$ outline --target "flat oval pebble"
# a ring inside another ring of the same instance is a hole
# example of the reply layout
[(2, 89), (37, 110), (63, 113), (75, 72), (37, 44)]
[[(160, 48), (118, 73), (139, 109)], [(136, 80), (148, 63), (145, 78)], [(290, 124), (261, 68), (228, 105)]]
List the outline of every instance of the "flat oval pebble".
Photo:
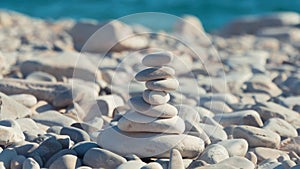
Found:
[(157, 80), (153, 80), (147, 81), (145, 85), (146, 85), (147, 88), (152, 90), (159, 91), (172, 91), (176, 90), (179, 86), (179, 82), (174, 78), (166, 78), (168, 79)]
[(258, 127), (262, 127), (263, 125), (263, 123), (261, 119), (259, 114), (256, 111), (252, 110), (242, 110), (244, 111), (229, 112), (231, 113), (216, 114), (213, 118), (217, 121), (223, 126), (225, 127), (231, 125), (246, 125)]
[(49, 126), (70, 126), (71, 124), (77, 122), (71, 118), (67, 117), (56, 111), (50, 110), (52, 111), (46, 111), (42, 113), (36, 114), (32, 116), (32, 119), (36, 122)]
[(255, 127), (251, 126), (242, 125), (235, 127), (233, 130), (233, 137), (236, 138), (244, 138), (249, 143), (249, 147), (264, 147), (275, 148), (279, 147), (280, 141), (281, 140), (279, 135), (276, 133), (272, 131), (265, 129)]
[(60, 132), (61, 135), (66, 135), (70, 136), (71, 140), (75, 142), (76, 143), (84, 141), (90, 141), (90, 136), (83, 130), (73, 127), (63, 127)]
[(164, 119), (155, 119), (152, 121), (148, 123), (140, 123), (133, 121), (128, 120), (127, 118), (123, 117), (118, 121), (118, 128), (123, 131), (130, 132), (142, 132), (161, 133), (169, 133), (180, 134), (184, 132), (185, 130), (185, 124), (183, 120), (180, 117), (176, 116), (175, 117)]
[(178, 110), (173, 106), (169, 104), (155, 105), (153, 105), (153, 106), (145, 102), (141, 96), (137, 96), (129, 99), (128, 104), (136, 111), (144, 115), (150, 116), (151, 117), (155, 117), (168, 118), (176, 116), (178, 114)]
[(173, 54), (171, 52), (167, 52), (166, 51), (162, 52), (158, 52), (149, 54), (144, 57), (142, 61), (142, 64), (149, 67), (154, 67), (166, 65), (170, 63), (173, 59)]
[(147, 89), (143, 93), (143, 100), (148, 103), (152, 105), (159, 105), (167, 103), (170, 99), (170, 97), (169, 93), (162, 91), (155, 91)]
[(235, 156), (240, 156), (244, 157), (246, 154), (248, 150), (248, 142), (244, 139), (231, 139), (227, 140), (224, 140), (217, 143), (217, 144), (221, 145), (225, 147), (230, 157)]
[(155, 80), (162, 79), (171, 78), (173, 77), (175, 73), (174, 74), (174, 69), (173, 69), (169, 67), (160, 67), (158, 68), (155, 67), (151, 68), (145, 69), (139, 72), (135, 75), (135, 79), (138, 81), (145, 82), (143, 81)]
[[(127, 162), (127, 160), (121, 156), (110, 151), (105, 149), (95, 148), (90, 148), (85, 154), (83, 158), (83, 163), (93, 168), (116, 168), (120, 165)], [(113, 141), (112, 139), (111, 141)], [(116, 139), (115, 141), (117, 141)]]
[(198, 160), (202, 160), (208, 163), (209, 164), (216, 164), (230, 157), (225, 147), (221, 145), (217, 144), (212, 144), (207, 147), (206, 147), (204, 151), (198, 159)]
[(289, 123), (286, 121), (282, 119), (278, 118), (271, 118), (265, 122), (263, 127), (264, 129), (268, 129), (272, 131), (277, 133), (278, 134), (283, 137), (294, 137), (298, 136), (297, 130)]
[(84, 141), (80, 142), (74, 145), (71, 149), (75, 151), (76, 151), (78, 157), (82, 158), (87, 151), (92, 148), (98, 148), (98, 145), (94, 142), (87, 141)]
[(81, 164), (80, 160), (77, 156), (69, 154), (62, 156), (57, 159), (50, 165), (49, 169), (69, 169), (73, 168), (73, 169), (78, 167), (82, 165)]
[[(127, 154), (135, 154), (141, 158), (148, 157), (165, 157), (169, 158), (170, 149), (174, 148), (180, 151), (181, 155), (185, 158), (193, 158), (199, 155), (204, 149), (204, 142), (200, 138), (188, 135), (182, 134), (166, 134), (144, 133), (132, 133), (122, 132), (116, 127), (111, 127), (107, 128), (100, 132), (98, 136), (97, 141), (98, 145), (103, 148), (114, 152), (118, 154), (123, 156)], [(121, 145), (119, 140), (124, 140)]]
[(133, 161), (129, 161), (118, 166), (116, 169), (140, 169), (145, 165), (147, 164), (142, 161), (136, 160), (131, 160)]
[(281, 156), (288, 157), (288, 153), (287, 152), (275, 149), (263, 147), (257, 147), (250, 150), (257, 156), (258, 163), (259, 163), (267, 159), (276, 159)]

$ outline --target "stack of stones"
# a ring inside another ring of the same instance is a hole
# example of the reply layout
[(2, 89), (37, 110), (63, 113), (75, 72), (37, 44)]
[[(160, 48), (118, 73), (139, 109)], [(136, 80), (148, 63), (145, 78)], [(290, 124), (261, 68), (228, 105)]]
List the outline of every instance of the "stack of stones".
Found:
[(136, 96), (129, 99), (129, 103), (131, 110), (127, 111), (119, 120), (116, 126), (107, 128), (100, 132), (97, 141), (100, 147), (110, 150), (121, 155), (135, 154), (141, 157), (169, 157), (169, 151), (173, 148), (178, 149), (183, 156), (193, 158), (203, 151), (204, 147), (204, 142), (200, 138), (189, 135), (183, 134), (185, 130), (185, 125), (184, 120), (179, 117), (177, 108), (167, 103), (170, 99), (170, 95), (168, 92), (176, 90), (179, 86), (179, 84), (175, 77), (175, 71), (172, 67), (165, 66), (172, 62), (173, 57), (172, 53), (166, 52), (159, 52), (146, 55), (142, 60), (142, 64), (148, 67), (150, 67), (137, 73), (135, 77), (136, 81), (144, 82), (147, 89), (143, 91), (142, 96)]
[(138, 96), (132, 97), (129, 101), (129, 105), (133, 110), (129, 112), (119, 120), (118, 125), (119, 129), (125, 132), (140, 132), (163, 133), (167, 133), (178, 134), (183, 133), (185, 129), (185, 125), (183, 120), (178, 116), (177, 117), (178, 111), (173, 105), (167, 103), (170, 99), (169, 91), (173, 91), (178, 88), (179, 84), (174, 76), (175, 72), (173, 68), (165, 66), (172, 61), (173, 55), (170, 53), (163, 52), (165, 53), (155, 53), (147, 55), (142, 61), (143, 65), (150, 67), (141, 71), (136, 74), (135, 79), (141, 82), (145, 82), (147, 89), (143, 91), (143, 96)]

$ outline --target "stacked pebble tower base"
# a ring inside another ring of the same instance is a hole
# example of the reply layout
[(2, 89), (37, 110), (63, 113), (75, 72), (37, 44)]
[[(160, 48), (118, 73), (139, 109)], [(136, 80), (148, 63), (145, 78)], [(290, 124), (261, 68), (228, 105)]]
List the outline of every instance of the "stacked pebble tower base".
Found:
[(183, 134), (185, 130), (185, 123), (178, 115), (178, 110), (172, 105), (168, 103), (170, 96), (168, 92), (176, 90), (179, 86), (179, 84), (175, 77), (175, 72), (173, 68), (166, 66), (168, 64), (172, 61), (173, 57), (172, 53), (168, 52), (159, 52), (146, 55), (142, 61), (142, 65), (149, 67), (137, 73), (135, 77), (136, 81), (144, 82), (147, 89), (143, 91), (143, 96), (136, 96), (129, 99), (129, 103), (131, 110), (127, 111), (119, 120), (116, 126), (106, 129), (99, 134), (98, 143), (101, 147), (122, 155), (135, 154), (141, 157), (169, 157), (169, 151), (173, 148), (178, 149), (184, 157), (196, 157), (204, 148), (204, 143), (200, 138)]

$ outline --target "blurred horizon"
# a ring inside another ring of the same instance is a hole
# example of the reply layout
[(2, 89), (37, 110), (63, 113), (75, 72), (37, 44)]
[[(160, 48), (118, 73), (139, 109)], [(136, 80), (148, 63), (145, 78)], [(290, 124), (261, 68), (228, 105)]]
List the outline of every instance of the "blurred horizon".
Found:
[(250, 1), (243, 0), (238, 2), (235, 0), (212, 0), (208, 1), (202, 0), (191, 0), (187, 1), (183, 0), (168, 0), (164, 1), (158, 0), (153, 0), (149, 1), (145, 0), (128, 0), (118, 1), (114, 0), (110, 1), (99, 0), (91, 0), (87, 1), (81, 0), (72, 0), (68, 1), (58, 0), (46, 1), (32, 0), (26, 2), (19, 0), (12, 0), (10, 1), (0, 1), (0, 9), (10, 10), (22, 13), (34, 17), (45, 19), (53, 20), (67, 18), (72, 18), (77, 20), (82, 19), (94, 19), (100, 21), (105, 21), (111, 19), (116, 19), (131, 14), (143, 12), (161, 12), (175, 15), (180, 17), (186, 14), (197, 16), (203, 24), (205, 30), (212, 31), (221, 27), (225, 24), (234, 19), (247, 15), (253, 15), (277, 12), (291, 11), (300, 13), (300, 1), (267, 0), (262, 1), (260, 0), (248, 0)]

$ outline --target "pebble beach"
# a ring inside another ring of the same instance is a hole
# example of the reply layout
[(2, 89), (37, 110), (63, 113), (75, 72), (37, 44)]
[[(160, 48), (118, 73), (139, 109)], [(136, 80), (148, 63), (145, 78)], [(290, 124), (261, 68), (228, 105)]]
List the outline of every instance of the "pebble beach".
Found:
[[(50, 21), (31, 17), (12, 11), (0, 11), (0, 169), (127, 169), (300, 169), (300, 14), (292, 12), (273, 13), (239, 18), (212, 32), (206, 32), (200, 20), (196, 16), (186, 15), (180, 18), (168, 16), (175, 20), (168, 30), (155, 30), (139, 24), (127, 24), (124, 19), (107, 22), (84, 20), (63, 19)], [(157, 19), (166, 15), (150, 13)]]

